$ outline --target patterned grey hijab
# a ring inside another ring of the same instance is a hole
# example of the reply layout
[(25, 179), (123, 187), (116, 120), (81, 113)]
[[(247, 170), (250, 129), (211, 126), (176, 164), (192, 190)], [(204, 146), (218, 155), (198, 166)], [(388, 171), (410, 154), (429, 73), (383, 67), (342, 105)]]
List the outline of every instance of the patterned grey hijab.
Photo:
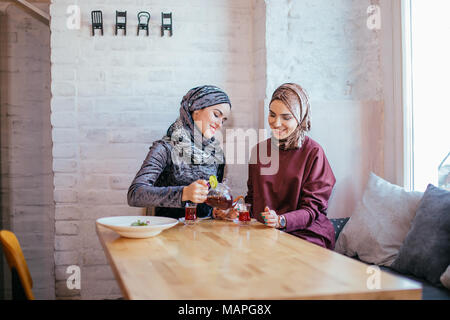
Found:
[(227, 94), (217, 86), (206, 85), (191, 89), (182, 99), (180, 109), (180, 116), (169, 128), (166, 135), (163, 139), (169, 142), (173, 145), (172, 156), (173, 163), (178, 164), (184, 163), (193, 164), (223, 164), (225, 159), (219, 142), (214, 137), (207, 139), (203, 136), (200, 129), (196, 126), (192, 117), (192, 111), (199, 110), (212, 106), (224, 103), (228, 103), (231, 109), (231, 103)]

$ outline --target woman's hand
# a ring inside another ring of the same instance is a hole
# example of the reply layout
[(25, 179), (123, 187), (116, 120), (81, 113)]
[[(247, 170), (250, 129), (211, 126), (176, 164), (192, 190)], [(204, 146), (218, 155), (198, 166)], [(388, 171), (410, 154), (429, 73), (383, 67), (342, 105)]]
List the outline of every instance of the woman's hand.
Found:
[(213, 208), (213, 218), (218, 219), (236, 219), (238, 215), (238, 212), (234, 209), (232, 209), (228, 210), (228, 212), (217, 208)]
[(208, 191), (208, 185), (206, 181), (204, 180), (198, 180), (183, 188), (182, 199), (182, 201), (190, 201), (196, 203), (201, 203), (205, 202), (207, 197)]
[(267, 207), (265, 207), (265, 211), (261, 213), (261, 215), (266, 223), (264, 224), (270, 227), (277, 228), (280, 226), (279, 221), (279, 217), (274, 210), (271, 210)]

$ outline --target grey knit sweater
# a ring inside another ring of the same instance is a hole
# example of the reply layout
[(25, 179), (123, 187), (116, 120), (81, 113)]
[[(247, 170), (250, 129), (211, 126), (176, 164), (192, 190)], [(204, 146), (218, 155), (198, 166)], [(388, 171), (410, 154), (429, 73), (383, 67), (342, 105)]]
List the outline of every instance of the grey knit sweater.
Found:
[[(177, 165), (172, 162), (171, 155), (173, 146), (169, 142), (162, 140), (158, 140), (153, 143), (140, 169), (136, 175), (128, 191), (128, 205), (136, 207), (156, 207), (155, 214), (159, 216), (164, 216), (176, 218), (184, 217), (184, 207), (185, 203), (182, 200), (182, 192), (184, 187), (199, 179), (203, 179), (208, 181), (210, 175), (216, 175), (219, 181), (222, 182), (224, 173), (225, 164), (186, 164), (184, 163)], [(197, 213), (198, 217), (211, 216), (212, 208), (205, 204), (200, 204), (197, 209)]]

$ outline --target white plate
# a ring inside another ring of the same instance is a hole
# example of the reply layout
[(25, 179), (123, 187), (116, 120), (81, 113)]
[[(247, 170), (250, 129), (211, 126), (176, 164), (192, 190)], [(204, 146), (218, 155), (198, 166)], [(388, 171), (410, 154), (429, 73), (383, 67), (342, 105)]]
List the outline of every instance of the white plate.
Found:
[[(147, 238), (155, 236), (162, 232), (164, 230), (172, 227), (178, 224), (178, 220), (173, 218), (166, 217), (152, 216), (119, 216), (115, 217), (108, 217), (97, 219), (97, 223), (116, 232), (120, 235), (124, 237), (131, 238)], [(148, 221), (150, 222), (148, 226), (131, 226), (132, 223), (138, 220), (145, 222)]]

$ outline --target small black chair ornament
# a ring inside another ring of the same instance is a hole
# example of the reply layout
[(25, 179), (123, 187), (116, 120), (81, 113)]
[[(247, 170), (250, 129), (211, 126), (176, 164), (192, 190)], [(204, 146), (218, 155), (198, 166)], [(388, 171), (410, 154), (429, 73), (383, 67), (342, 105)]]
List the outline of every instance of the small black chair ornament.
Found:
[(116, 22), (115, 35), (119, 34), (118, 33), (118, 29), (123, 29), (124, 31), (124, 35), (126, 35), (126, 31), (127, 15), (127, 11), (122, 12), (116, 11)]
[[(172, 17), (172, 13), (163, 13), (162, 11), (161, 16), (161, 20), (162, 18), (161, 25), (161, 37), (165, 36), (164, 35), (164, 30), (168, 30), (171, 37), (173, 34), (173, 30)], [(168, 19), (168, 22), (166, 23), (165, 24), (164, 19)]]
[(141, 30), (146, 30), (146, 35), (149, 36), (149, 29), (150, 13), (145, 11), (142, 11), (137, 14), (138, 20), (137, 35), (139, 36), (140, 29)]
[(100, 29), (101, 30), (101, 34), (103, 37), (103, 24), (102, 11), (97, 10), (91, 12), (92, 26), (92, 36), (95, 36), (95, 31), (96, 29)]

